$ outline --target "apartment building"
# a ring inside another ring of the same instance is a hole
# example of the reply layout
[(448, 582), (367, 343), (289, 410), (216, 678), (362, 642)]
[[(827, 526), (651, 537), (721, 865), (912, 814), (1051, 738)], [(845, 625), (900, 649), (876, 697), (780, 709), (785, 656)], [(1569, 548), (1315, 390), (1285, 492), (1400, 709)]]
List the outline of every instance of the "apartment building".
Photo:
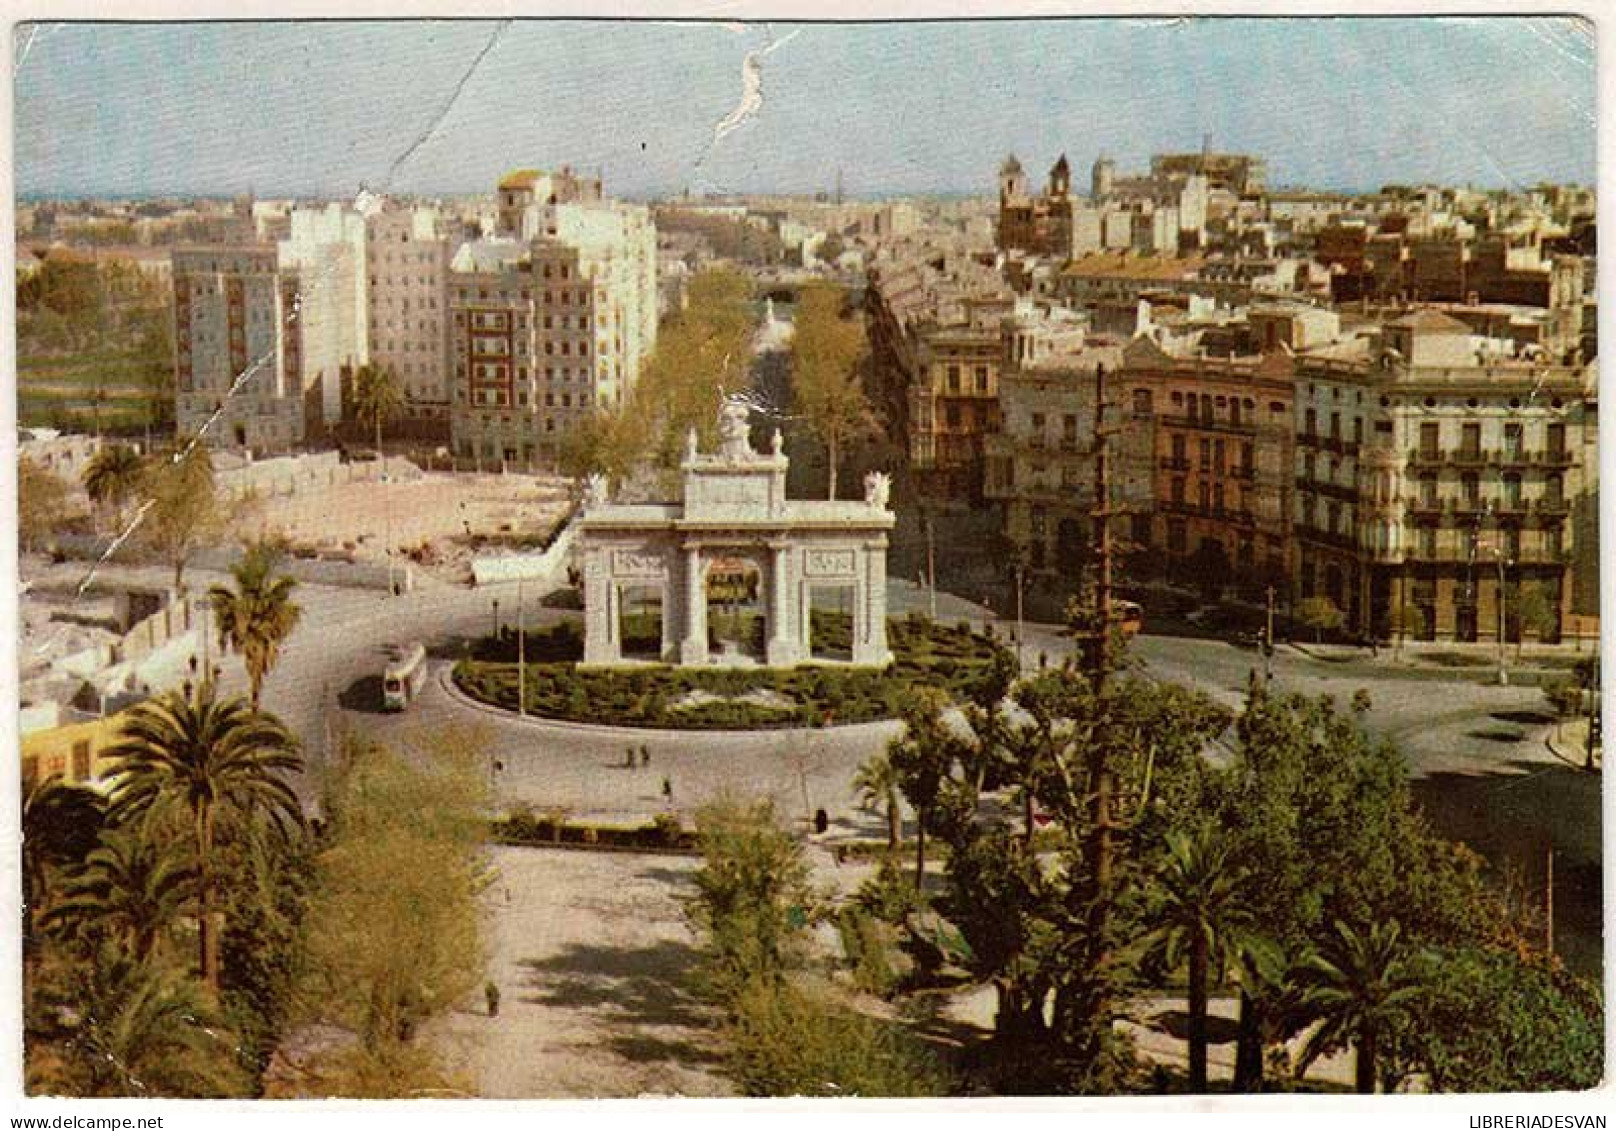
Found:
[(1380, 334), (1296, 358), (1297, 595), (1326, 595), (1345, 612), (1356, 631), (1388, 638), (1401, 627), (1423, 640), (1496, 641), (1501, 629), (1509, 641), (1521, 638), (1520, 597), (1528, 585), (1540, 589), (1556, 615), (1543, 637), (1590, 636), (1597, 632), (1597, 495), (1595, 387), (1591, 367), (1554, 365), (1510, 356), (1506, 341), (1484, 349), (1467, 325), (1439, 312), (1424, 309), (1386, 323)]
[(290, 236), (278, 243), (278, 267), (283, 291), (293, 295), (291, 315), (283, 322), (289, 335), (294, 337), (303, 387), (312, 407), (307, 423), (309, 434), (331, 431), (343, 420), (343, 387), (352, 372), (369, 361), (369, 338), (366, 224), (364, 216), (347, 204), (332, 203), (321, 209), (294, 209), (290, 215)]
[(391, 369), (401, 386), (405, 401), (403, 426), (415, 435), (449, 437), (451, 383), (448, 284), (449, 263), (455, 246), (446, 220), (437, 208), (385, 205), (366, 217), (369, 342), (371, 363)]
[(526, 205), (518, 226), (524, 237), (506, 236), (464, 244), (451, 261), (448, 283), (450, 357), (452, 365), (451, 439), (455, 452), (464, 458), (521, 463), (554, 458), (566, 433), (593, 412), (618, 405), (634, 386), (657, 337), (656, 232), (644, 207), (590, 200)]
[(296, 285), (280, 276), (276, 247), (263, 245), (181, 247), (171, 252), (175, 312), (176, 420), (181, 435), (201, 435), (208, 444), (271, 452), (299, 446), (306, 432), (301, 336), (296, 330), (299, 304)]

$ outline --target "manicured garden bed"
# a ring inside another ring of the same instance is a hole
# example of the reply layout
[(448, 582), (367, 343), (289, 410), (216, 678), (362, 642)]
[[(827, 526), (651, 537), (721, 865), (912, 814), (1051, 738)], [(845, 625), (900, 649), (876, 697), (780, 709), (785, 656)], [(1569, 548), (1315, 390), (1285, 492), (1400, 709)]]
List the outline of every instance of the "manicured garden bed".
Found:
[[(888, 638), (896, 660), (886, 668), (810, 665), (794, 668), (682, 668), (662, 664), (580, 669), (581, 637), (575, 622), (526, 634), (526, 710), (534, 716), (611, 725), (700, 730), (765, 729), (859, 723), (894, 717), (917, 686), (935, 687), (958, 699), (967, 696), (989, 678), (990, 664), (1000, 645), (965, 625), (942, 625), (911, 617), (889, 621)], [(475, 699), (512, 711), (517, 710), (517, 640), (509, 634), (480, 642), (453, 670), (457, 686)], [(815, 637), (833, 647), (838, 637), (851, 634), (845, 617), (815, 613)]]

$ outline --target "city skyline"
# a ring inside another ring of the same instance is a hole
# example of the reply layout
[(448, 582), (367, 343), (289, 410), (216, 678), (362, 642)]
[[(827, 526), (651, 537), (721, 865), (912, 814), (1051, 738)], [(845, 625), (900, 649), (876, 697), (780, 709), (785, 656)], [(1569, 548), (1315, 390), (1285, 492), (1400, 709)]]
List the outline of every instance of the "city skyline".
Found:
[[(1579, 20), (1496, 18), (1202, 19), (1180, 22), (1088, 18), (895, 24), (701, 23), (690, 21), (405, 21), (361, 23), (38, 24), (19, 28), (16, 45), (16, 190), (19, 196), (229, 195), (349, 196), (361, 187), (412, 195), (476, 192), (508, 167), (529, 164), (599, 170), (619, 196), (829, 191), (840, 174), (850, 196), (991, 194), (998, 160), (1015, 151), (1037, 179), (1062, 151), (1081, 169), (1103, 153), (1126, 169), (1144, 166), (1150, 153), (1213, 148), (1264, 155), (1273, 184), (1358, 192), (1396, 181), (1518, 187), (1544, 181), (1593, 182), (1596, 140), (1593, 36)], [(849, 108), (889, 105), (879, 119)]]

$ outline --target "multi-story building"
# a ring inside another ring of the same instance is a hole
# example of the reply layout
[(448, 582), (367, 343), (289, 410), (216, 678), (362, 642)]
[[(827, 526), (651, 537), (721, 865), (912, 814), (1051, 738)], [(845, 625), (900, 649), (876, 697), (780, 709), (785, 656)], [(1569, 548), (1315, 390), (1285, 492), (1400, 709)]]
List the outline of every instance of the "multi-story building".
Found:
[(231, 246), (178, 248), (172, 253), (176, 330), (176, 418), (181, 435), (201, 434), (207, 443), (276, 452), (300, 445), (305, 434), (304, 366), (297, 324), (299, 300), (296, 284), (278, 274), (276, 249), (272, 246)]
[(449, 279), (450, 342), (454, 388), (450, 433), (455, 451), (463, 457), (515, 462), (554, 458), (567, 431), (593, 412), (618, 405), (633, 387), (657, 337), (656, 234), (644, 207), (593, 200), (525, 205), (520, 227), (526, 238), (503, 237), (465, 244), (451, 261)]
[(1324, 595), (1345, 612), (1354, 630), (1386, 638), (1401, 626), (1426, 640), (1497, 641), (1502, 603), (1504, 636), (1521, 636), (1520, 597), (1526, 586), (1538, 586), (1555, 615), (1543, 638), (1592, 634), (1598, 603), (1588, 575), (1597, 576), (1595, 417), (1592, 369), (1511, 357), (1507, 343), (1478, 340), (1467, 325), (1438, 312), (1421, 310), (1387, 323), (1380, 334), (1334, 348), (1296, 355), (1296, 575), (1298, 596)]
[(416, 435), (448, 437), (450, 400), (449, 313), (447, 282), (453, 243), (443, 218), (436, 208), (384, 206), (366, 217), (370, 361), (394, 372), (404, 395), (404, 425)]
[(303, 387), (316, 409), (306, 423), (310, 433), (333, 430), (343, 419), (343, 385), (353, 371), (369, 360), (368, 280), (366, 270), (366, 219), (350, 206), (333, 203), (322, 209), (294, 209), (290, 214), (290, 236), (278, 244), (278, 267), (283, 291), (295, 292), (295, 302), (285, 323), (288, 333), (295, 336)]
[(984, 437), (997, 430), (999, 419), (998, 380), (1004, 356), (1002, 322), (1014, 309), (1016, 298), (996, 273), (967, 259), (953, 262), (922, 257), (881, 264), (871, 270), (866, 299), (873, 365), (872, 391), (889, 424), (893, 439), (904, 447), (922, 493), (963, 499), (980, 491)]
[(1168, 569), (1216, 585), (1238, 582), (1253, 590), (1285, 579), (1290, 551), (1292, 396), (1290, 360), (1284, 351), (1274, 350), (1261, 355), (1222, 358), (1173, 356), (1146, 337), (1139, 337), (1127, 347), (1115, 394), (1127, 401), (1134, 420), (1132, 428), (1151, 434), (1154, 471), (1153, 515), (1133, 522), (1135, 542), (1162, 552)]

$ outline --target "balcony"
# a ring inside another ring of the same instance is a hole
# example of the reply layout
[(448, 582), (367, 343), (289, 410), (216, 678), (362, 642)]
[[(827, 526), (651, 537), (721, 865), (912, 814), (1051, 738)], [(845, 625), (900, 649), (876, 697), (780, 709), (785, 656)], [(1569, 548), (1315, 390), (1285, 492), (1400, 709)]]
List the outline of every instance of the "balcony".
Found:
[(1461, 498), (1449, 500), (1449, 512), (1460, 517), (1481, 515), (1486, 513), (1491, 509), (1487, 501), (1479, 497), (1472, 498)]
[(1406, 507), (1409, 514), (1413, 516), (1440, 516), (1445, 512), (1446, 508), (1444, 501), (1439, 498), (1418, 498), (1407, 503)]
[(1236, 480), (1255, 481), (1255, 466), (1244, 466), (1238, 465), (1230, 469), (1229, 475)]
[(1449, 462), (1448, 453), (1441, 449), (1415, 448), (1408, 453), (1408, 462), (1415, 466), (1439, 466)]
[(1536, 514), (1555, 517), (1563, 517), (1569, 514), (1571, 507), (1570, 500), (1563, 496), (1558, 497), (1546, 497), (1538, 499), (1531, 505)]
[(1160, 458), (1160, 465), (1163, 470), (1186, 472), (1189, 470), (1190, 462), (1187, 458), (1167, 457)]
[(1486, 450), (1461, 447), (1451, 452), (1449, 462), (1459, 466), (1480, 466), (1490, 462), (1494, 454)]

